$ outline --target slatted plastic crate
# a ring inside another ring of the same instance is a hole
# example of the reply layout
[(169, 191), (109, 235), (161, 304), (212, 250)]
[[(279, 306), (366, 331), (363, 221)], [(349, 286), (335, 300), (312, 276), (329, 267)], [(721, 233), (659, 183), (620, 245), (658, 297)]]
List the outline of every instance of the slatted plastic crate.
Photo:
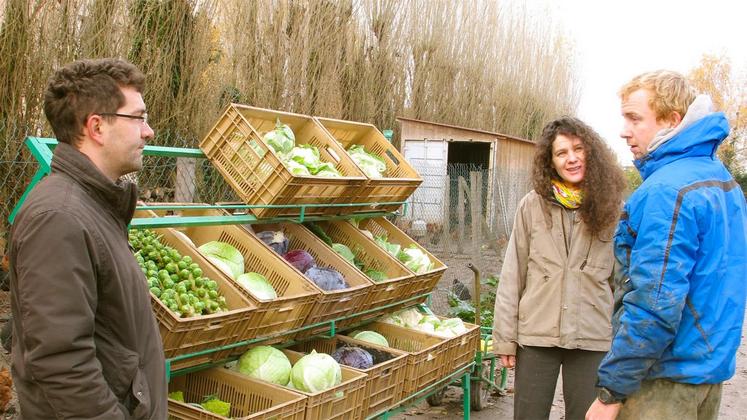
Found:
[[(241, 340), (274, 335), (301, 327), (319, 298), (320, 292), (310, 281), (287, 265), (281, 257), (263, 245), (260, 240), (237, 225), (222, 225), (178, 228), (179, 231), (187, 235), (196, 247), (211, 241), (218, 241), (230, 244), (244, 256), (244, 272), (256, 272), (263, 275), (274, 288), (279, 297), (270, 300), (259, 299), (234, 280), (228, 278), (245, 297), (257, 307), (255, 316), (260, 318), (257, 330), (248, 331), (251, 335), (240, 336)], [(175, 216), (218, 216), (226, 214), (218, 209), (186, 209), (173, 211), (155, 211), (156, 214), (167, 217), (170, 213)], [(274, 340), (275, 342), (292, 339), (292, 335), (285, 335)]]
[[(285, 223), (281, 224), (255, 224), (245, 228), (254, 234), (264, 231), (283, 231), (289, 241), (288, 250), (301, 249), (311, 254), (318, 266), (331, 268), (339, 272), (345, 279), (350, 287), (340, 290), (326, 291), (314, 285), (319, 292), (318, 301), (307, 318), (305, 324), (310, 325), (346, 316), (360, 311), (367, 295), (371, 292), (373, 283), (358, 270), (346, 261), (303, 226), (292, 223)], [(322, 333), (329, 330), (329, 324), (299, 332), (298, 337), (306, 337)], [(283, 263), (299, 274), (304, 275), (289, 263), (283, 259)]]
[[(310, 420), (357, 420), (363, 418), (363, 409), (364, 395), (367, 375), (359, 371), (341, 366), (342, 380), (341, 384), (324, 391), (313, 393), (309, 393), (294, 389), (293, 391), (307, 397), (305, 419)], [(304, 354), (294, 351), (285, 349), (281, 351), (290, 359), (291, 365), (295, 365)]]
[(400, 400), (440, 380), (450, 373), (449, 347), (446, 339), (441, 338), (418, 331), (380, 322), (374, 322), (359, 329), (377, 332), (386, 338), (390, 347), (404, 351), (408, 353), (407, 362), (408, 367), (403, 392), (397, 399)]
[[(367, 177), (367, 181), (354, 202), (359, 203), (377, 203), (406, 201), (422, 182), (422, 178), (389, 141), (382, 134), (376, 127), (370, 124), (319, 117), (314, 117), (333, 138), (340, 142), (347, 151), (352, 145), (362, 145), (366, 152), (374, 154), (382, 158), (386, 165), (386, 170), (382, 178), (371, 178)], [(399, 205), (378, 206), (379, 210), (394, 211)]]
[[(326, 233), (333, 243), (340, 243), (348, 247), (362, 263), (366, 269), (371, 269), (383, 272), (387, 275), (388, 279), (380, 282), (372, 281), (374, 283), (359, 311), (366, 311), (399, 301), (413, 295), (413, 274), (399, 261), (380, 247), (376, 243), (347, 221), (330, 221), (328, 222), (315, 222), (314, 225)], [(346, 326), (371, 320), (390, 310), (380, 310), (352, 318), (339, 323), (340, 328)]]
[[(366, 181), (366, 177), (338, 143), (334, 141), (317, 121), (308, 116), (258, 108), (237, 104), (231, 104), (199, 145), (206, 156), (245, 203), (255, 205), (321, 204), (349, 203), (354, 201)], [(292, 129), (295, 135), (296, 145), (311, 145), (317, 147), (322, 161), (334, 164), (342, 177), (297, 176), (293, 174), (274, 151), (262, 139), (265, 134), (274, 129), (278, 119)], [(299, 208), (258, 208), (251, 211), (258, 217), (273, 217), (299, 214)], [(318, 207), (306, 209), (306, 214), (328, 214), (333, 210), (343, 212), (351, 212), (351, 207)]]
[(405, 266), (413, 275), (411, 291), (413, 293), (409, 297), (430, 293), (437, 285), (442, 277), (447, 268), (447, 266), (426, 249), (420, 245), (413, 239), (384, 217), (362, 219), (359, 224), (359, 229), (368, 230), (374, 237), (384, 235), (390, 243), (399, 244), (403, 249), (413, 244), (428, 256), (433, 265), (431, 269), (419, 274), (411, 270)]
[[(227, 277), (210, 263), (192, 246), (187, 243), (172, 228), (153, 229), (156, 234), (161, 236), (160, 242), (175, 249), (183, 256), (188, 256), (202, 268), (203, 276), (217, 282), (220, 292), (225, 298), (229, 311), (212, 314), (181, 318), (165, 306), (160, 300), (151, 294), (151, 304), (158, 322), (166, 358), (217, 348), (239, 340), (243, 333), (257, 331), (261, 320), (256, 311), (256, 306), (246, 299), (243, 294)], [(219, 360), (223, 355), (219, 352), (210, 353), (173, 362), (171, 368), (175, 370)], [(134, 217), (144, 217), (153, 216), (139, 210)]]
[[(468, 330), (464, 333), (452, 338), (446, 338), (448, 350), (448, 358), (450, 362), (448, 370), (452, 372), (472, 362), (476, 356), (476, 352), (480, 345), (480, 329), (476, 324), (464, 323), (464, 327)], [(437, 316), (441, 321), (448, 318)]]
[(324, 353), (331, 354), (343, 346), (350, 346), (359, 347), (367, 351), (372, 355), (375, 364), (371, 368), (359, 370), (367, 375), (363, 407), (363, 417), (365, 418), (397, 405), (404, 386), (405, 376), (407, 372), (407, 353), (396, 349), (380, 346), (340, 335), (327, 339), (316, 339), (300, 343), (290, 349), (308, 353), (313, 350)]
[[(223, 368), (213, 368), (173, 378), (169, 384), (169, 392), (182, 391), (186, 402), (179, 402), (172, 399), (168, 399), (168, 410), (170, 418), (189, 420), (257, 420), (264, 419), (287, 420), (305, 420), (307, 397), (283, 387), (257, 380)], [(201, 403), (204, 396), (216, 394), (219, 399), (231, 404), (230, 417), (224, 417), (194, 406), (188, 403)]]

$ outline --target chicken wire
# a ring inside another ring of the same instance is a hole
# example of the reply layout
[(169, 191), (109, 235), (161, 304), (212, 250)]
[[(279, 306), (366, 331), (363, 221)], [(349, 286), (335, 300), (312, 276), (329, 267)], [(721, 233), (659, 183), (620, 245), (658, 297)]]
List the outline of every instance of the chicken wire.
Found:
[[(431, 167), (419, 172), (424, 181), (408, 202), (408, 209), (396, 219), (396, 223), (412, 237), (448, 266), (441, 281), (431, 296), (431, 307), (437, 314), (444, 315), (449, 311), (448, 298), (449, 290), (465, 288), (474, 298), (474, 274), (466, 265), (471, 262), (480, 272), (481, 279), (498, 275), (502, 264), (505, 246), (510, 235), (516, 210), (521, 198), (532, 189), (529, 170), (496, 168), (490, 169), (481, 166), (468, 164), (448, 164), (444, 175), (443, 168)], [(463, 213), (458, 212), (460, 200), (463, 204)], [(473, 212), (473, 200), (477, 211)]]
[[(239, 201), (238, 197), (214, 167), (205, 159), (180, 158), (153, 156), (144, 156), (142, 170), (127, 177), (137, 183), (139, 188), (139, 198), (146, 202), (168, 203), (173, 202), (200, 202), (207, 203)], [(26, 136), (35, 131), (21, 127), (15, 127), (7, 130), (0, 128), (0, 145), (2, 152), (0, 156), (0, 239), (0, 243), (8, 239), (9, 227), (8, 219), (39, 166), (37, 161), (23, 143)], [(187, 148), (197, 148), (198, 139), (175, 135), (160, 135), (148, 144), (154, 145)]]

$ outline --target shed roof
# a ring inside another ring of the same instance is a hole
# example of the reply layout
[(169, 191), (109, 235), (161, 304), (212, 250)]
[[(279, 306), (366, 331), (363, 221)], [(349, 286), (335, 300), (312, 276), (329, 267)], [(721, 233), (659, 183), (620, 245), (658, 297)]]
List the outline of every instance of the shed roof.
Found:
[(534, 142), (521, 138), (500, 133), (477, 129), (441, 123), (402, 117), (396, 117), (397, 121), (413, 122), (423, 124), (448, 128), (492, 136), (500, 140), (503, 140), (527, 143), (534, 145)]

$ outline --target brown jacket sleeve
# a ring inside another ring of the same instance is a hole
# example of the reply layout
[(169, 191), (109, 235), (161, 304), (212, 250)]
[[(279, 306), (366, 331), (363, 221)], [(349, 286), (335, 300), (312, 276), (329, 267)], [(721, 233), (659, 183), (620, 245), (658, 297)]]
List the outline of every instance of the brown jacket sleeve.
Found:
[(515, 355), (518, 335), (517, 329), (519, 301), (526, 283), (531, 226), (531, 213), (528, 207), (529, 194), (521, 200), (516, 212), (513, 228), (507, 248), (500, 276), (495, 303), (493, 333), (493, 352), (499, 355), (504, 354)]
[(27, 376), (37, 383), (49, 404), (61, 418), (121, 419), (126, 417), (103, 376), (94, 341), (95, 317), (97, 306), (97, 287), (96, 266), (87, 250), (103, 245), (87, 233), (74, 216), (63, 211), (40, 213), (27, 222), (22, 232), (18, 232), (14, 259), (17, 278), (17, 298), (19, 305), (23, 359)]

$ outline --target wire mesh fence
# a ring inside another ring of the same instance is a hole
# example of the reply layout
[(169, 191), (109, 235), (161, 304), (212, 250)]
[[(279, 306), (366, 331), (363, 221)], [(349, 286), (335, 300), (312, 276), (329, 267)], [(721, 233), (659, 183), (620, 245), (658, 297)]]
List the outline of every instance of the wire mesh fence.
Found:
[[(209, 203), (239, 201), (238, 197), (214, 167), (205, 159), (182, 158), (155, 156), (144, 156), (142, 170), (128, 177), (139, 186), (139, 198), (146, 202), (198, 202)], [(39, 163), (24, 144), (25, 136), (34, 135), (33, 131), (21, 126), (0, 129), (0, 134), (5, 141), (0, 142), (4, 147), (0, 156), (0, 237), (7, 241), (9, 232), (9, 216), (21, 198), (39, 167)], [(160, 135), (150, 143), (155, 145), (188, 148), (197, 148), (198, 139), (172, 135)]]
[(517, 206), (522, 197), (531, 189), (530, 174), (528, 170), (508, 170), (504, 168), (489, 169), (483, 166), (468, 164), (448, 164), (446, 170), (435, 167), (420, 171), (424, 182), (408, 201), (408, 209), (396, 221), (409, 235), (429, 250), (449, 267), (438, 287), (432, 294), (432, 309), (439, 314), (445, 314), (449, 311), (448, 290), (467, 288), (468, 294), (474, 296), (474, 274), (466, 265), (471, 262), (478, 269), (482, 279), (499, 274), (507, 241), (511, 231)]

